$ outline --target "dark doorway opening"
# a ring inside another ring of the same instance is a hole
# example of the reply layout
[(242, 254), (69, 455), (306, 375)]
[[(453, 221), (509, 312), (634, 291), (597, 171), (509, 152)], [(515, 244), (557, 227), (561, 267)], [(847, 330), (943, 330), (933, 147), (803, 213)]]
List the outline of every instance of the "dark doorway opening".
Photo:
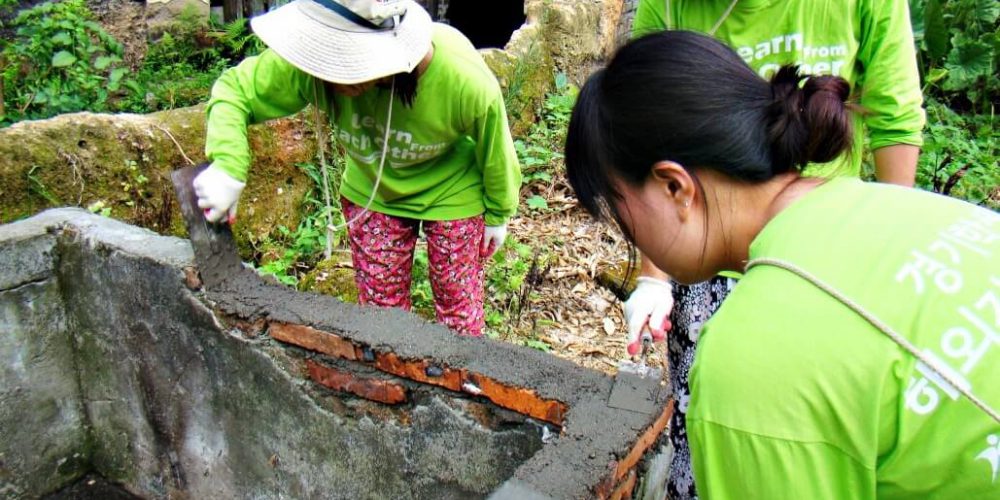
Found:
[(503, 48), (510, 39), (513, 32), (521, 27), (525, 23), (524, 4), (523, 0), (452, 0), (448, 3), (445, 16), (448, 22), (463, 33), (473, 43), (476, 48)]

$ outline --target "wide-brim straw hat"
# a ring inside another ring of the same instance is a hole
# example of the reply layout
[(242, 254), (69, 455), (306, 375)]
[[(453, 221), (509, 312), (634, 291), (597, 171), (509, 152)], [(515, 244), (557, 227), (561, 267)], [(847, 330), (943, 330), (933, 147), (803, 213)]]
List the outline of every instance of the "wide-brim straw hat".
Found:
[(430, 49), (432, 21), (428, 13), (412, 0), (296, 0), (272, 11), (252, 19), (251, 26), (264, 43), (292, 65), (320, 79), (334, 83), (353, 84), (375, 80), (394, 74), (411, 72), (421, 61)]

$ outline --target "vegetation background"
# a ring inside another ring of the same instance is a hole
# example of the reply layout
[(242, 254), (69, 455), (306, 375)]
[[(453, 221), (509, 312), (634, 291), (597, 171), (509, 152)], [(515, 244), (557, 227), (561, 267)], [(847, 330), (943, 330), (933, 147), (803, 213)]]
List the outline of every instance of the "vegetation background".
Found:
[[(32, 1), (0, 0), (0, 126), (79, 111), (145, 113), (188, 106), (206, 100), (213, 82), (224, 69), (264, 49), (243, 18), (226, 24), (188, 10), (170, 25), (148, 35), (140, 50), (130, 52), (97, 18), (86, 0), (37, 3)], [(562, 144), (577, 89), (562, 72), (552, 75), (552, 90), (537, 111), (538, 121), (515, 141), (524, 174), (520, 215), (511, 222), (512, 236), (487, 266), (487, 326), (491, 336), (572, 357), (585, 364), (604, 369), (613, 368), (624, 342), (617, 332), (623, 325), (611, 291), (593, 285), (601, 262), (617, 262), (624, 254), (624, 244), (613, 229), (594, 225), (578, 210), (563, 175)], [(1000, 175), (996, 110), (1000, 99), (1000, 3), (995, 0), (909, 0), (928, 121), (917, 176), (917, 186), (1000, 211)], [(328, 210), (340, 221), (339, 206), (327, 207), (322, 201), (323, 176), (316, 161), (298, 165), (312, 180), (314, 188), (306, 194), (307, 215), (297, 228), (280, 228), (280, 237), (261, 243), (254, 264), (260, 272), (291, 286), (313, 289), (321, 283), (342, 283), (328, 292), (353, 301), (350, 279), (335, 280), (338, 270), (350, 269), (344, 252), (323, 261)], [(427, 250), (420, 246), (415, 260), (413, 296), (416, 312), (433, 318), (433, 300), (427, 277)], [(334, 155), (330, 189), (335, 190), (343, 159)], [(520, 87), (516, 78), (507, 87), (506, 102), (516, 103)], [(90, 210), (109, 214), (107, 206), (94, 203)], [(335, 235), (337, 245), (345, 247), (344, 233)], [(595, 343), (593, 330), (605, 338)]]

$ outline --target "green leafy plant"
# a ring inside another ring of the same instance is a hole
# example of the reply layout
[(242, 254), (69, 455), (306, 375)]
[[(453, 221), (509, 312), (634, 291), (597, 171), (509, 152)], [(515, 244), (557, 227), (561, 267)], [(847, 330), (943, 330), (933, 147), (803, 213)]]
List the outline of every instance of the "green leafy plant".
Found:
[(485, 279), (486, 293), (485, 309), (486, 333), (493, 337), (507, 338), (511, 336), (526, 318), (531, 324), (531, 331), (535, 330), (538, 320), (529, 313), (531, 302), (549, 270), (550, 253), (546, 250), (519, 242), (514, 236), (507, 238), (504, 245), (492, 256), (487, 266)]
[(529, 209), (536, 210), (544, 210), (548, 209), (548, 205), (547, 200), (543, 197), (539, 195), (533, 195), (526, 199), (525, 203)]
[(974, 115), (964, 116), (956, 113), (936, 100), (930, 100), (927, 107), (929, 122), (925, 134), (925, 139), (917, 170), (917, 186), (943, 194), (953, 196), (994, 209), (1000, 209), (1000, 170), (997, 166), (998, 149), (995, 139), (996, 116), (990, 115)]
[(414, 259), (411, 276), (412, 276), (411, 287), (411, 302), (413, 311), (418, 314), (428, 319), (435, 319), (435, 313), (433, 292), (429, 280), (429, 257), (426, 246), (419, 244), (414, 253)]
[(995, 0), (910, 0), (911, 19), (917, 48), (919, 65), (924, 78), (925, 93), (941, 99), (952, 107), (959, 110), (970, 109), (989, 113), (1000, 99), (1000, 79), (998, 75), (998, 63), (1000, 59), (1000, 4)]
[(66, 0), (58, 3), (48, 2), (20, 12), (10, 24), (16, 31), (15, 39), (4, 44), (1, 58), (5, 63), (2, 69), (4, 112), (0, 119), (0, 125), (28, 118), (42, 118), (57, 114), (84, 110), (101, 111), (108, 109), (110, 99), (120, 91), (128, 70), (122, 63), (122, 46), (96, 22), (83, 0)]
[[(344, 221), (336, 192), (336, 183), (343, 165), (343, 155), (336, 155), (335, 160), (327, 177), (331, 185), (331, 206), (327, 208), (322, 192), (324, 179), (319, 166), (314, 163), (300, 163), (296, 165), (312, 180), (312, 187), (305, 195), (303, 201), (306, 206), (305, 214), (295, 231), (281, 225), (278, 229), (280, 238), (262, 243), (258, 249), (261, 256), (266, 255), (272, 256), (257, 268), (260, 274), (272, 276), (280, 282), (290, 286), (296, 286), (304, 273), (314, 268), (325, 253), (328, 210), (335, 225), (342, 226)], [(343, 245), (347, 237), (347, 229), (342, 227), (332, 233), (333, 246), (338, 247)]]

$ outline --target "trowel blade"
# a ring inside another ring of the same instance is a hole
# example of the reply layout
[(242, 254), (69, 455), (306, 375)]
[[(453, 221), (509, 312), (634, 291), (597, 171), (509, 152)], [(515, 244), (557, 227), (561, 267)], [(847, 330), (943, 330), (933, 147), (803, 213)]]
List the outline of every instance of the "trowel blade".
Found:
[(661, 371), (647, 366), (642, 366), (627, 360), (619, 363), (619, 370), (616, 375), (608, 402), (609, 407), (627, 410), (647, 414), (654, 414), (657, 409), (657, 402), (661, 385)]
[(193, 181), (209, 164), (203, 164), (173, 170), (171, 177), (185, 224), (195, 253), (195, 258), (203, 283), (210, 288), (229, 277), (240, 273), (243, 268), (229, 224), (222, 222), (214, 224), (207, 221), (202, 210), (197, 204), (197, 196), (192, 185)]

